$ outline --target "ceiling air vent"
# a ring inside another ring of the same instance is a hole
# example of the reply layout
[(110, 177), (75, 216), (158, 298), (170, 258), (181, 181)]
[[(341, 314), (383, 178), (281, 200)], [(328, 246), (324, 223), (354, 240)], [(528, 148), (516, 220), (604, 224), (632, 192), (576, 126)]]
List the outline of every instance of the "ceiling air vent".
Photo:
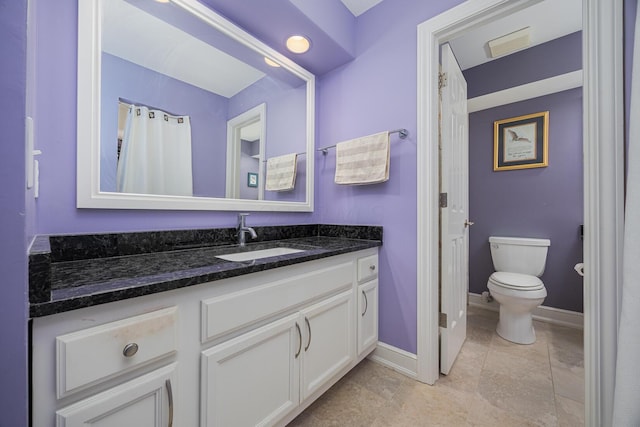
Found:
[(526, 48), (530, 45), (530, 27), (526, 27), (519, 30), (492, 40), (488, 42), (488, 44), (492, 58), (494, 58), (512, 53), (519, 50)]

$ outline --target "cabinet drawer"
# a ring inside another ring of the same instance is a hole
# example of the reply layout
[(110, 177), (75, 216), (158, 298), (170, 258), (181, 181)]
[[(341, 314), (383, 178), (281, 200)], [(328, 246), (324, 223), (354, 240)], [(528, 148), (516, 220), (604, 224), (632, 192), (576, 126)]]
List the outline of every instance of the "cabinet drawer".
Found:
[(358, 281), (361, 282), (375, 278), (378, 274), (378, 255), (372, 255), (362, 258), (358, 259)]
[(118, 386), (56, 411), (56, 426), (63, 427), (74, 427), (143, 426), (162, 426), (173, 425), (175, 411), (173, 391), (176, 386), (176, 377), (177, 365), (175, 363), (124, 383)]
[(57, 397), (60, 398), (121, 373), (141, 366), (177, 350), (177, 307), (171, 307), (63, 335), (56, 338), (57, 363)]
[(352, 286), (354, 265), (353, 260), (338, 265), (317, 270), (309, 273), (271, 282), (261, 286), (209, 299), (202, 301), (202, 342), (215, 339), (295, 307), (307, 302)]

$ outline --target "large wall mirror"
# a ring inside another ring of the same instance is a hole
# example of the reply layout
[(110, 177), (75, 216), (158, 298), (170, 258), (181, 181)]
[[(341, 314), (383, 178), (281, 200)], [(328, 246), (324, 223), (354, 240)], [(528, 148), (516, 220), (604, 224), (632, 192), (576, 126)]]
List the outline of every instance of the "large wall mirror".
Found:
[(153, 0), (79, 0), (78, 72), (77, 207), (83, 208), (290, 211), (313, 211), (313, 176), (315, 80), (313, 75), (195, 0), (174, 0), (166, 3)]

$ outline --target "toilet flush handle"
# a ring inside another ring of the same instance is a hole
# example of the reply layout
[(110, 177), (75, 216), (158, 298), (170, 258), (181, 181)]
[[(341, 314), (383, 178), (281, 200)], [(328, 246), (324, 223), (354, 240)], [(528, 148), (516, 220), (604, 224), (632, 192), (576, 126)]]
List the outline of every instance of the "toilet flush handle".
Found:
[(473, 223), (475, 222), (470, 221), (467, 219), (464, 224), (465, 228), (469, 227), (475, 224)]

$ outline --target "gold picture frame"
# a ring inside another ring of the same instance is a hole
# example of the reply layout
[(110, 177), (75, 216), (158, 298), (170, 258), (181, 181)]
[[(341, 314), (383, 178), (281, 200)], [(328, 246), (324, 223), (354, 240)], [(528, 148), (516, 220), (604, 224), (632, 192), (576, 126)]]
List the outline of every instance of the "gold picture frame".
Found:
[(544, 167), (548, 167), (548, 133), (549, 111), (546, 111), (500, 120), (494, 122), (494, 171), (501, 171)]

